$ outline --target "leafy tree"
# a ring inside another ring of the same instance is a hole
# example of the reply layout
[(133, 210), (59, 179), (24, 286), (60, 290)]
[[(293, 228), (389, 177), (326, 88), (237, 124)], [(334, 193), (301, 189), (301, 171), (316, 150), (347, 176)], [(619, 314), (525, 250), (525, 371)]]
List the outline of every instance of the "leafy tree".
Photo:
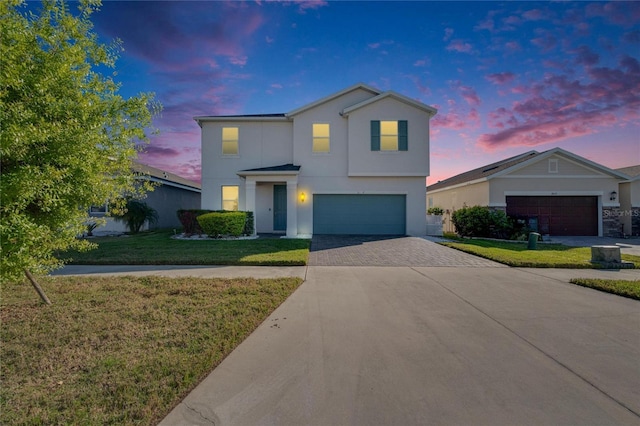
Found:
[(122, 214), (115, 217), (115, 219), (124, 222), (131, 233), (138, 233), (146, 221), (151, 225), (157, 223), (159, 217), (157, 211), (141, 200), (131, 199), (126, 203), (126, 211)]
[(101, 6), (99, 0), (85, 0), (72, 4), (79, 9), (72, 14), (63, 0), (44, 0), (37, 14), (27, 11), (23, 0), (2, 0), (0, 4), (0, 131), (1, 190), (0, 219), (2, 281), (17, 280), (26, 272), (45, 273), (62, 265), (54, 253), (70, 249), (88, 249), (91, 243), (75, 238), (85, 230), (89, 206), (103, 204), (107, 199), (116, 203), (116, 209), (124, 205), (123, 194), (133, 195), (145, 191), (144, 186), (135, 185), (131, 165), (136, 156), (138, 143), (147, 140), (145, 131), (150, 126), (153, 112), (159, 108), (151, 93), (125, 99), (118, 94), (119, 86), (110, 76), (121, 48), (119, 40), (107, 45), (99, 42), (89, 17)]

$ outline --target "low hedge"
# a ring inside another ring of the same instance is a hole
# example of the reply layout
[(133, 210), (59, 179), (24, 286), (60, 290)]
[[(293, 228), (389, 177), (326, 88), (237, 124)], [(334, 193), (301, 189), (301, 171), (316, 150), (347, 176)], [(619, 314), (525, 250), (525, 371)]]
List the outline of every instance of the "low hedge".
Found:
[(232, 236), (237, 237), (243, 234), (247, 220), (247, 216), (246, 212), (228, 211), (222, 212), (213, 212), (204, 214), (197, 217), (197, 220), (204, 233), (213, 238), (218, 238), (224, 236)]
[[(221, 213), (229, 213), (229, 211), (221, 210), (186, 209), (179, 209), (177, 213), (178, 218), (183, 228), (183, 232), (187, 235), (200, 235), (204, 233), (197, 219), (197, 217), (205, 214), (214, 212)], [(244, 212), (246, 215), (245, 226), (242, 235), (252, 235), (254, 227), (254, 217), (253, 212)]]

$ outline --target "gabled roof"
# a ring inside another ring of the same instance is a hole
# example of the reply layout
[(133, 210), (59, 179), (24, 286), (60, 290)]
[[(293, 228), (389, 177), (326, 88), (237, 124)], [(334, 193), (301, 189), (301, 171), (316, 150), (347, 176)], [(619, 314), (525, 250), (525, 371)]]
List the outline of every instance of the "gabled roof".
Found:
[(392, 98), (399, 101), (407, 104), (414, 107), (422, 110), (428, 113), (432, 117), (437, 114), (437, 109), (412, 99), (393, 91), (387, 91), (383, 93), (368, 99), (359, 103), (346, 108), (342, 111), (342, 115), (347, 115), (352, 112), (356, 110), (371, 104), (377, 102), (386, 98)]
[(151, 180), (159, 182), (165, 185), (173, 186), (198, 192), (201, 190), (201, 186), (198, 182), (191, 181), (175, 174), (150, 166), (139, 163), (134, 163), (133, 168), (134, 172), (144, 176), (149, 176)]
[(474, 181), (487, 179), (489, 177), (499, 172), (509, 169), (518, 164), (540, 155), (537, 151), (532, 151), (512, 157), (511, 157), (501, 161), (487, 165), (471, 170), (436, 183), (427, 187), (427, 191), (431, 191)]
[(463, 173), (427, 187), (427, 191), (441, 190), (442, 189), (467, 183), (484, 181), (508, 174), (539, 161), (552, 156), (558, 154), (598, 171), (616, 178), (625, 180), (629, 178), (620, 172), (616, 171), (560, 148), (557, 147), (540, 153), (536, 151), (530, 151), (519, 156), (509, 158), (505, 160), (478, 168), (468, 172)]
[(285, 164), (283, 165), (276, 166), (257, 168), (249, 169), (240, 171), (237, 173), (239, 176), (262, 175), (297, 175), (301, 167), (302, 166), (290, 164)]
[(370, 86), (366, 85), (362, 83), (359, 83), (354, 85), (335, 93), (314, 102), (305, 105), (290, 112), (286, 114), (289, 117), (293, 116), (315, 107), (323, 104), (346, 94), (352, 92), (356, 90), (363, 90), (367, 91), (376, 96), (380, 94), (378, 90)]
[(616, 169), (615, 170), (628, 176), (629, 176), (629, 180), (634, 181), (640, 179), (640, 165), (635, 165), (637, 166), (633, 166)]

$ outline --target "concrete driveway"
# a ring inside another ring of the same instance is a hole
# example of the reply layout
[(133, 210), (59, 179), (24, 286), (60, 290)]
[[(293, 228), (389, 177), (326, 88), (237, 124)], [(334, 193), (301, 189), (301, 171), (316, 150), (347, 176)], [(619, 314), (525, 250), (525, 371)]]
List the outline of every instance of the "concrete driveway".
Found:
[(398, 236), (364, 236), (356, 235), (352, 236), (336, 235), (314, 235), (312, 241), (309, 257), (309, 265), (316, 266), (446, 266), (469, 267), (504, 267), (504, 265), (443, 246), (423, 238)]
[[(640, 424), (640, 302), (568, 284), (564, 274), (576, 276), (606, 273), (602, 271), (557, 271), (487, 267), (371, 267), (309, 266), (305, 283), (160, 423), (164, 425), (364, 425), (470, 424), (477, 425)], [(609, 276), (639, 277), (636, 271), (608, 272)]]

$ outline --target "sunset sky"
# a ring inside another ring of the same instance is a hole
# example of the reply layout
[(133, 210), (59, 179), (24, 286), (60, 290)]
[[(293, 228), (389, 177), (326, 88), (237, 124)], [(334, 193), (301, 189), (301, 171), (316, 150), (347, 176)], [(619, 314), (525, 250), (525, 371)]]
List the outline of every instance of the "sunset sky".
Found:
[(142, 162), (194, 180), (200, 179), (200, 130), (192, 117), (206, 115), (284, 113), (360, 82), (385, 90), (393, 90), (439, 109), (431, 124), (431, 183), (488, 163), (532, 150), (543, 151), (557, 146), (614, 169), (640, 163), (640, 2), (504, 2), (260, 1), (230, 2), (208, 1), (185, 2), (173, 1), (106, 1), (93, 18), (95, 30), (105, 41), (120, 37), (125, 49), (117, 66), (122, 96), (154, 91), (165, 109), (155, 122), (160, 134), (153, 137)]

